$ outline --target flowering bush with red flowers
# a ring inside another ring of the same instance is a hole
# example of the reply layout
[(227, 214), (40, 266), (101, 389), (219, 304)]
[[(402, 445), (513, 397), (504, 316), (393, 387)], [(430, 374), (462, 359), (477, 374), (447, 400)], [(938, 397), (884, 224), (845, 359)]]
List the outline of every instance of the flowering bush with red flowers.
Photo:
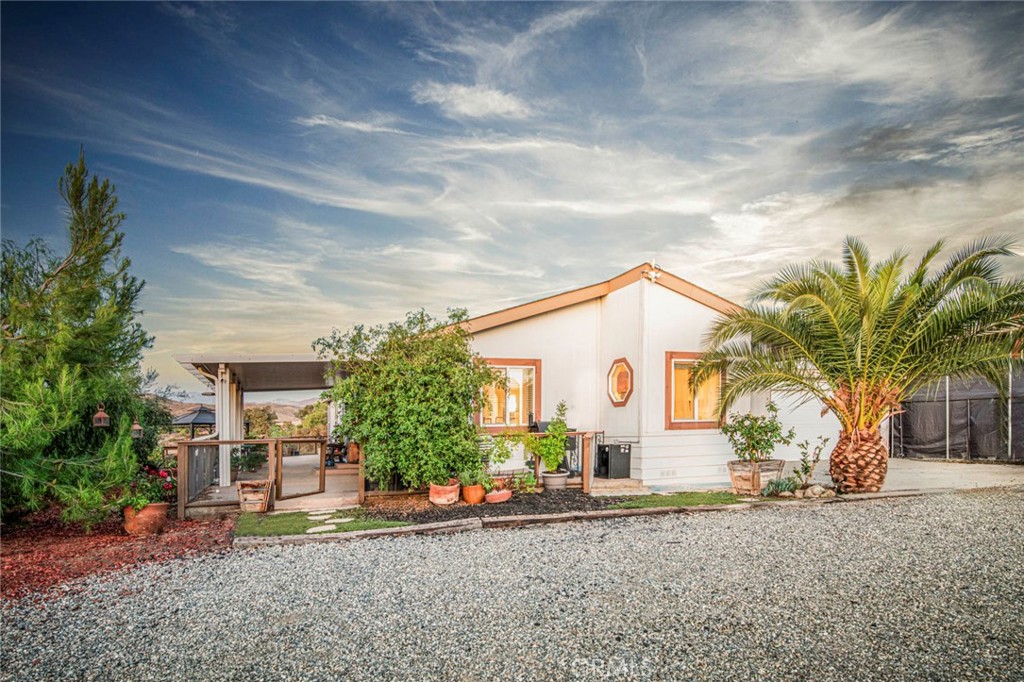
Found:
[(174, 501), (177, 481), (168, 469), (157, 468), (147, 464), (143, 466), (124, 492), (122, 499), (122, 506), (132, 506), (138, 511), (148, 504)]

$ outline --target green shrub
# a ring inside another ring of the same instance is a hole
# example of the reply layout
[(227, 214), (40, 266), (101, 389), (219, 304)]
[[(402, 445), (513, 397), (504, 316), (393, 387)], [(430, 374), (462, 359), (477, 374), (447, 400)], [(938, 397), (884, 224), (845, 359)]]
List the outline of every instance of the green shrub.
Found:
[(334, 357), (334, 368), (346, 376), (333, 388), (333, 398), (345, 407), (341, 420), (342, 432), (361, 445), (366, 476), (384, 488), (396, 475), (404, 487), (421, 488), (430, 483), (445, 484), (453, 473), (482, 467), (482, 455), (474, 422), (484, 387), (501, 379), (471, 347), (466, 310), (451, 310), (446, 320), (436, 320), (422, 311), (409, 313), (404, 321), (369, 328), (359, 325), (343, 335), (335, 330), (330, 337), (317, 340), (313, 345), (322, 355)]
[(778, 409), (774, 403), (769, 402), (766, 407), (767, 415), (762, 416), (736, 413), (731, 414), (728, 422), (721, 427), (721, 431), (728, 439), (737, 458), (743, 461), (758, 462), (770, 459), (776, 445), (789, 445), (795, 436), (795, 430), (791, 428), (788, 432), (783, 432), (781, 423), (778, 417)]

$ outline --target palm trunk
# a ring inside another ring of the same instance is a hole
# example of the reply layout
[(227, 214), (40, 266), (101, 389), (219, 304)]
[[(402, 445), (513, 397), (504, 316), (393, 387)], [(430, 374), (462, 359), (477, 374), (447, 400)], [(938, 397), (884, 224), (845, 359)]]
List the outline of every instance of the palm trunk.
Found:
[(830, 475), (839, 493), (879, 492), (886, 477), (889, 453), (878, 429), (860, 431), (856, 440), (851, 433), (843, 431), (836, 446), (831, 455), (830, 466)]

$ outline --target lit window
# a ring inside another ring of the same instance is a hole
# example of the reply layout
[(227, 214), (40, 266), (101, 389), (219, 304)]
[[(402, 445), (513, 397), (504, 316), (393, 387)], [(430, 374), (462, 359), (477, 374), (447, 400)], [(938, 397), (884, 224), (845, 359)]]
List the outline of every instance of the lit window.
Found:
[(694, 394), (691, 387), (694, 359), (671, 359), (670, 372), (670, 423), (703, 422), (716, 422), (717, 410), (721, 387), (721, 376), (717, 373), (713, 374)]
[(495, 370), (507, 380), (506, 387), (496, 384), (485, 387), (483, 394), (483, 403), (481, 413), (481, 423), (485, 426), (529, 426), (531, 414), (536, 416), (536, 383), (537, 368), (532, 366), (493, 366)]

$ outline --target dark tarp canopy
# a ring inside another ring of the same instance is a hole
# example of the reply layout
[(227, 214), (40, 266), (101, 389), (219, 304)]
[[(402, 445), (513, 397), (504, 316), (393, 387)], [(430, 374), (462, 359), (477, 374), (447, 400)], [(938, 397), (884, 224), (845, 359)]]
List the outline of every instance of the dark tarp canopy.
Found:
[(1024, 461), (1024, 370), (1013, 373), (1009, 400), (1001, 401), (994, 387), (983, 379), (965, 380), (949, 379), (947, 403), (947, 382), (943, 380), (925, 388), (903, 403), (903, 412), (891, 420), (892, 451), (893, 456), (987, 460)]

